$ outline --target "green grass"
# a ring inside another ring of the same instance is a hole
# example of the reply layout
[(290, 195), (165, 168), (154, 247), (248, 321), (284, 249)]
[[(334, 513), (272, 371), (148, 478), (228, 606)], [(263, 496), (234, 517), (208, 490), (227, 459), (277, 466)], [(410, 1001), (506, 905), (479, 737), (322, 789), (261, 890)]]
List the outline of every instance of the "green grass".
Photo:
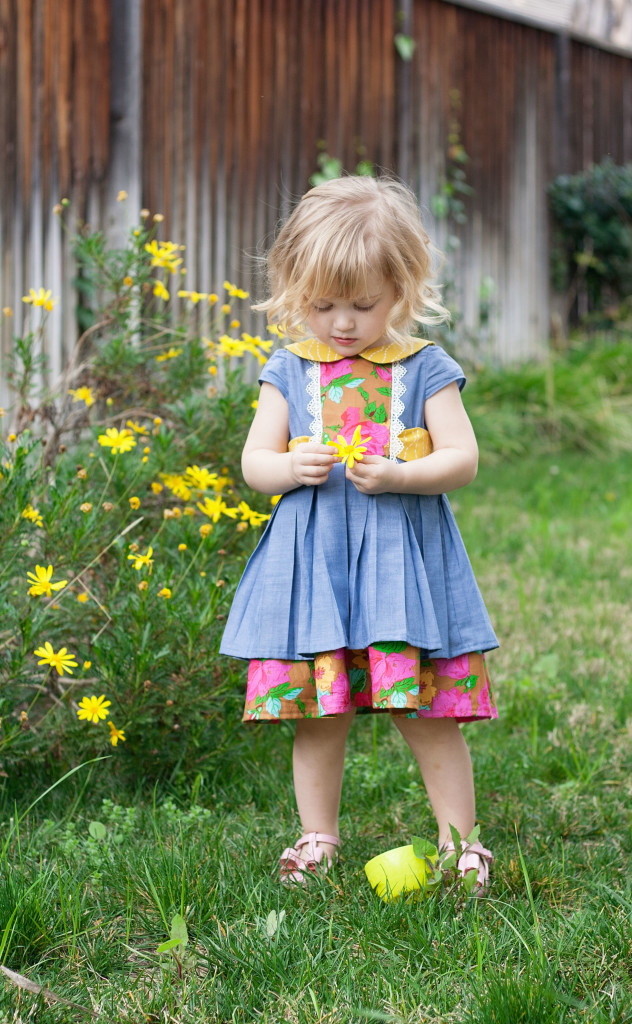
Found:
[[(489, 658), (500, 712), (499, 721), (466, 727), (475, 765), (482, 839), (495, 853), (492, 893), (486, 900), (456, 901), (450, 897), (381, 903), (364, 878), (363, 864), (377, 852), (408, 841), (413, 833), (434, 837), (433, 817), (405, 747), (387, 719), (357, 721), (350, 737), (342, 813), (343, 857), (330, 876), (303, 891), (281, 888), (273, 875), (278, 854), (299, 833), (291, 788), (291, 726), (244, 727), (216, 770), (190, 790), (153, 790), (151, 781), (139, 779), (135, 790), (114, 789), (107, 761), (83, 767), (40, 801), (19, 825), (10, 825), (51, 783), (35, 773), (4, 779), (0, 810), (0, 963), (92, 1012), (44, 1000), (0, 977), (0, 1022), (243, 1022), (454, 1024), (607, 1024), (632, 1020), (631, 746), (632, 686), (627, 658), (632, 638), (630, 598), (632, 516), (628, 455), (609, 458), (576, 454), (519, 460), (482, 469), (476, 484), (455, 495), (452, 502), (503, 647)], [(177, 913), (186, 920), (189, 941), (183, 955), (156, 953)]]

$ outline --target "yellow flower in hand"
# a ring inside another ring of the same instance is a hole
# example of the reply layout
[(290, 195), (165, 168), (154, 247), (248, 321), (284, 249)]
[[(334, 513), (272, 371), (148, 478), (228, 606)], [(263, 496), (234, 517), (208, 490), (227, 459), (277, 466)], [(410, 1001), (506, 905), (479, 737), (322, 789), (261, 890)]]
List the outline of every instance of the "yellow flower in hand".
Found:
[(79, 703), (79, 708), (77, 712), (78, 719), (84, 719), (90, 721), (94, 724), (99, 724), (99, 721), (105, 719), (109, 713), (107, 709), (112, 703), (105, 699), (105, 694), (98, 697), (94, 696), (88, 697), (84, 697)]
[(51, 583), (53, 568), (51, 564), (46, 568), (37, 564), (35, 568), (35, 573), (31, 572), (27, 573), (28, 580), (32, 585), (29, 589), (28, 593), (32, 596), (42, 596), (51, 597), (53, 591), (57, 591), (63, 589), (67, 584), (67, 580)]
[[(338, 434), (335, 442), (328, 442), (328, 445), (336, 449), (336, 453), (341, 459), (343, 464), (348, 464), (349, 468), (352, 469), (356, 461), (361, 461), (367, 449), (366, 445), (362, 444), (361, 431), (360, 425), (358, 425), (354, 432), (350, 443), (347, 442), (343, 435)], [(370, 435), (363, 440), (368, 441), (372, 439)]]

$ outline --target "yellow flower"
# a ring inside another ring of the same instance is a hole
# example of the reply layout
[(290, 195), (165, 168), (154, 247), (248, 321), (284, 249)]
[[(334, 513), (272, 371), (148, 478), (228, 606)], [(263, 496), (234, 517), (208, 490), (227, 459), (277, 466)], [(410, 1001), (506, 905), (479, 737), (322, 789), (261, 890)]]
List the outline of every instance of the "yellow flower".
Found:
[(22, 512), (22, 517), (35, 523), (39, 527), (43, 527), (43, 519), (38, 509), (34, 509), (29, 503)]
[(146, 591), (148, 588), (148, 581), (146, 580), (142, 580), (138, 585), (138, 589), (142, 591)]
[(95, 399), (91, 387), (83, 386), (76, 389), (69, 389), (68, 392), (73, 398), (73, 402), (84, 401), (89, 408), (93, 404)]
[[(168, 241), (160, 242), (153, 240), (149, 243), (145, 244), (145, 249), (152, 257), (150, 265), (154, 267), (166, 268), (169, 272), (174, 273), (183, 260), (177, 256), (179, 248), (176, 244)], [(160, 215), (155, 215), (154, 220), (157, 220)]]
[(79, 703), (77, 714), (79, 719), (90, 721), (94, 724), (99, 724), (100, 720), (105, 720), (109, 713), (107, 709), (112, 703), (106, 700), (104, 694), (97, 698), (95, 695), (88, 697), (84, 697)]
[(241, 513), (241, 520), (253, 526), (257, 526), (270, 519), (270, 515), (257, 512), (251, 509), (245, 501), (240, 501), (238, 508)]
[(121, 202), (127, 199), (128, 195), (126, 191), (121, 189), (118, 193), (117, 198), (117, 202)]
[(201, 537), (206, 538), (211, 532), (213, 528), (211, 524), (204, 524), (200, 527), (199, 532)]
[(13, 311), (11, 307), (7, 306), (3, 308), (3, 315), (6, 317), (12, 317), (13, 315)]
[(157, 416), (158, 417), (154, 417), (153, 422), (155, 426), (160, 426), (162, 423), (162, 418)]
[(120, 431), (116, 428), (106, 428), (106, 434), (98, 436), (99, 444), (105, 447), (110, 447), (113, 454), (120, 452), (129, 452), (136, 444), (136, 440), (130, 430), (125, 430)]
[(153, 290), (153, 294), (157, 297), (167, 301), (170, 299), (170, 295), (168, 291), (165, 287), (161, 281), (157, 281), (154, 286)]
[(171, 589), (167, 587), (163, 587), (159, 592), (158, 590), (158, 596), (162, 597), (166, 599), (170, 599), (172, 595)]
[(208, 368), (208, 372), (213, 376), (217, 375), (217, 368), (215, 364), (211, 364)]
[(129, 498), (129, 502), (130, 506), (133, 510), (137, 510), (140, 506), (140, 500), (137, 496), (133, 496)]
[(230, 322), (230, 327), (233, 329), (238, 329), (241, 325), (240, 321), (236, 319), (235, 319)]
[(55, 668), (61, 677), (65, 672), (72, 674), (72, 668), (77, 667), (78, 663), (74, 659), (74, 655), (67, 652), (67, 648), (63, 647), (56, 654), (50, 642), (46, 641), (43, 647), (36, 648), (33, 653), (42, 660), (38, 661), (39, 665), (45, 664)]
[(146, 566), (148, 567), (151, 575), (153, 561), (152, 557), (153, 549), (150, 545), (145, 555), (137, 553), (128, 554), (127, 559), (133, 561), (133, 568), (136, 570), (140, 570)]
[[(336, 438), (336, 442), (328, 442), (328, 445), (336, 449), (336, 453), (341, 459), (343, 464), (347, 463), (350, 469), (352, 469), (356, 461), (361, 461), (366, 450), (366, 445), (362, 445), (361, 432), (361, 428), (359, 424), (354, 431), (350, 444), (347, 442), (343, 435), (338, 434)], [(368, 441), (372, 439), (370, 435), (363, 440)]]
[(178, 551), (183, 551), (187, 549), (187, 545), (184, 543), (182, 543), (178, 545)]
[(8, 441), (11, 443), (15, 442), (18, 436), (14, 433), (10, 433), (8, 436)]
[(148, 209), (145, 208), (141, 209), (141, 210), (139, 215), (141, 219), (145, 219), (149, 216), (150, 212)]
[(125, 425), (133, 431), (141, 435), (147, 436), (148, 432), (148, 429), (137, 422), (130, 419), (128, 419)]
[(218, 298), (217, 294), (211, 293), (208, 297), (208, 301), (211, 306), (217, 303), (218, 299)]
[(230, 313), (231, 312), (231, 308), (229, 304), (223, 304), (221, 308), (222, 313), (226, 314), (226, 315)]
[(163, 215), (159, 213), (155, 213), (153, 219), (156, 223), (160, 223), (165, 220), (164, 219), (164, 215)]
[(125, 743), (126, 737), (125, 739), (124, 731), (115, 727), (111, 721), (108, 724), (110, 731), (110, 740), (112, 745), (116, 747), (119, 740)]
[(216, 524), (219, 520), (221, 515), (224, 514), (231, 518), (236, 518), (239, 512), (238, 508), (229, 508), (219, 494), (218, 497), (213, 499), (206, 497), (203, 503), (198, 502), (196, 506)]
[(173, 474), (161, 473), (160, 475), (163, 480), (166, 487), (170, 490), (178, 497), (187, 502), (191, 496), (191, 492), (184, 479), (183, 475), (179, 474)]
[(183, 352), (182, 348), (178, 348), (170, 347), (168, 351), (160, 354), (155, 357), (156, 361), (160, 362), (175, 358)]
[(51, 299), (51, 290), (45, 290), (44, 288), (40, 288), (38, 292), (31, 288), (28, 296), (23, 296), (22, 301), (27, 304), (32, 304), (33, 306), (45, 308), (49, 312), (53, 310), (53, 305), (59, 301), (56, 299)]
[(214, 488), (217, 480), (217, 474), (209, 472), (205, 467), (194, 466), (188, 466), (184, 475), (184, 481), (186, 485), (194, 489), (209, 490)]
[(83, 669), (86, 670), (90, 669), (92, 665), (92, 661), (87, 660), (83, 662)]
[(153, 493), (157, 495), (158, 494), (163, 490), (163, 485), (157, 482), (152, 482), (151, 487)]
[(225, 355), (232, 356), (242, 357), (249, 348), (240, 340), (231, 338), (227, 335), (223, 335), (219, 338), (217, 346), (219, 351)]
[(93, 507), (92, 503), (88, 502), (85, 502), (80, 505), (80, 511), (85, 514), (87, 514), (92, 511)]
[(258, 406), (258, 402), (259, 401), (255, 400), (251, 403), (251, 409), (252, 407), (255, 411), (256, 410)]
[(123, 280), (123, 284), (127, 287), (132, 287), (134, 283), (133, 279), (131, 276), (127, 275)]
[(27, 571), (27, 576), (32, 585), (29, 589), (28, 594), (34, 596), (42, 596), (51, 597), (53, 591), (57, 591), (63, 589), (67, 584), (66, 579), (52, 584), (51, 579), (53, 572), (53, 566), (50, 565), (46, 568), (36, 564), (35, 573)]
[[(89, 599), (89, 595), (87, 593), (83, 592), (79, 594), (78, 593), (77, 598), (78, 602), (82, 603), (86, 603)], [(84, 669), (85, 667), (85, 662), (84, 664)]]

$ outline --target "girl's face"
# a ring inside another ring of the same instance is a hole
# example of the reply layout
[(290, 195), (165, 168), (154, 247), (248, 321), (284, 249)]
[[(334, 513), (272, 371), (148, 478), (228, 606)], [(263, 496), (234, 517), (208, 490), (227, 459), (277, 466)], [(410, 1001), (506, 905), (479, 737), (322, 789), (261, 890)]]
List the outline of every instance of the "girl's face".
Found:
[(368, 294), (355, 296), (348, 299), (333, 295), (318, 297), (313, 303), (307, 322), (308, 329), (318, 340), (344, 356), (354, 356), (371, 347), (386, 343), (385, 330), (389, 314), (396, 300), (396, 289), (391, 281), (375, 276), (368, 280)]

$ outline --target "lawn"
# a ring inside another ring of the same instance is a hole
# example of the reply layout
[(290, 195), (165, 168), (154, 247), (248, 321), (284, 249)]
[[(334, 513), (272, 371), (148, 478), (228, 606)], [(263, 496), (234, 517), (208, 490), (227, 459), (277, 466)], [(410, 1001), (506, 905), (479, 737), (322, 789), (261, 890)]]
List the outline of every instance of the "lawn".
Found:
[[(632, 641), (631, 575), (632, 509), (629, 456), (573, 454), (499, 461), (482, 469), (476, 482), (452, 501), (502, 646), (489, 658), (500, 714), (498, 722), (466, 726), (475, 765), (482, 840), (495, 852), (493, 882), (489, 898), (464, 900), (449, 894), (384, 904), (373, 894), (362, 872), (365, 861), (382, 850), (408, 842), (414, 833), (434, 839), (432, 814), (406, 749), (387, 719), (360, 719), (350, 735), (342, 813), (343, 857), (330, 876), (302, 890), (280, 888), (275, 876), (277, 857), (298, 832), (290, 775), (292, 729), (289, 725), (234, 728), (220, 764), (189, 787), (154, 786), (150, 777), (125, 788), (103, 760), (84, 766), (44, 796), (52, 780), (24, 767), (18, 790), (14, 778), (1, 780), (0, 963), (53, 993), (61, 1002), (18, 987), (5, 976), (0, 983), (1, 1022), (246, 1022), (448, 1024), (497, 1024), (632, 1021), (631, 746), (631, 684), (626, 660)], [(238, 720), (241, 696), (227, 697), (226, 714)], [(181, 945), (158, 952), (173, 930)]]

